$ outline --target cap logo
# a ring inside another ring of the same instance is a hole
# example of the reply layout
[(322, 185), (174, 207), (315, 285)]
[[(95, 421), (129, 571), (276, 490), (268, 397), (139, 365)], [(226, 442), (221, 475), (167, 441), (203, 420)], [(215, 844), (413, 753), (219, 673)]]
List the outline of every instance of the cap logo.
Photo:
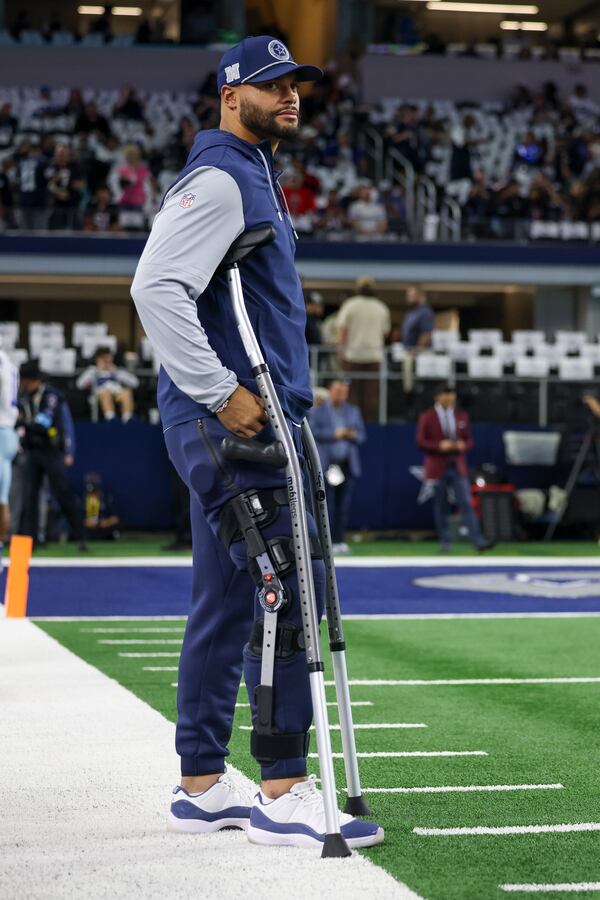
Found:
[(268, 45), (268, 51), (272, 57), (279, 61), (286, 61), (290, 59), (290, 54), (286, 46), (280, 40), (273, 40)]
[(239, 63), (235, 63), (235, 64), (225, 67), (225, 73), (227, 85), (240, 78)]

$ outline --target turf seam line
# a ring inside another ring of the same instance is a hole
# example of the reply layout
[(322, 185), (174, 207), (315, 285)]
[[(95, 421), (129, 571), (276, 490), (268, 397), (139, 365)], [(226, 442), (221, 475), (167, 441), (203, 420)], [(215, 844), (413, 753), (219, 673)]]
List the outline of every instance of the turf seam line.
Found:
[[(409, 729), (418, 729), (427, 728), (427, 724), (421, 723), (364, 723), (358, 724), (354, 723), (353, 728), (356, 730), (381, 730), (388, 729), (392, 730)], [(253, 726), (240, 725), (238, 729), (245, 731), (251, 731)], [(330, 730), (334, 730), (339, 731), (342, 727), (338, 724), (330, 724)], [(311, 730), (314, 730), (314, 726), (310, 725)]]
[[(485, 686), (504, 685), (547, 684), (565, 684), (576, 683), (580, 684), (595, 683), (600, 683), (600, 677), (563, 676), (565, 677), (499, 678), (445, 679), (410, 679), (398, 680), (376, 679), (352, 679), (348, 682), (350, 686), (460, 686), (485, 685)], [(325, 686), (333, 686), (335, 681), (325, 681)]]

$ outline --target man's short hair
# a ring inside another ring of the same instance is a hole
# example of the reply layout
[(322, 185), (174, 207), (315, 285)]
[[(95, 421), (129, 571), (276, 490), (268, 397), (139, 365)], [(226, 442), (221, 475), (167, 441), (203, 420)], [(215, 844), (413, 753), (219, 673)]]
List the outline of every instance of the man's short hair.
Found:
[(107, 346), (100, 346), (95, 350), (93, 358), (96, 362), (98, 358), (107, 354), (113, 355), (113, 352), (111, 348)]
[(34, 380), (40, 380), (41, 376), (41, 372), (38, 361), (34, 358), (23, 363), (20, 367), (19, 374), (21, 380), (27, 379)]
[(358, 293), (367, 296), (372, 296), (374, 292), (375, 280), (370, 275), (362, 275), (357, 278), (355, 284), (355, 288)]
[(436, 398), (440, 395), (444, 393), (451, 393), (455, 394), (457, 389), (449, 384), (445, 383), (437, 386), (435, 390), (434, 397)]

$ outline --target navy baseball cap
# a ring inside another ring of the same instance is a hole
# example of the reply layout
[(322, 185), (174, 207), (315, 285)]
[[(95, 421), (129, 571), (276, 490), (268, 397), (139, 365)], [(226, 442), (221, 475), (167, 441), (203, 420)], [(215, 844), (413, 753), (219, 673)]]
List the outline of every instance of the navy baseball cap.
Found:
[(270, 36), (248, 37), (225, 52), (219, 63), (217, 75), (219, 94), (224, 84), (233, 86), (248, 83), (260, 83), (272, 80), (293, 72), (298, 81), (317, 81), (323, 76), (322, 69), (312, 65), (298, 65), (293, 59), (289, 50), (281, 40)]

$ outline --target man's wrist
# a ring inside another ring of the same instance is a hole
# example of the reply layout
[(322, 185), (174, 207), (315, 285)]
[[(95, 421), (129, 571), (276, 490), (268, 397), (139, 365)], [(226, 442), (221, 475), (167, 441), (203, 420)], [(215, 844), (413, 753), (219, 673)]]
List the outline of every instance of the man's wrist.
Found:
[(219, 406), (214, 409), (214, 414), (219, 414), (223, 412), (228, 406), (230, 402), (233, 395), (237, 389), (237, 385), (236, 388), (221, 402)]

